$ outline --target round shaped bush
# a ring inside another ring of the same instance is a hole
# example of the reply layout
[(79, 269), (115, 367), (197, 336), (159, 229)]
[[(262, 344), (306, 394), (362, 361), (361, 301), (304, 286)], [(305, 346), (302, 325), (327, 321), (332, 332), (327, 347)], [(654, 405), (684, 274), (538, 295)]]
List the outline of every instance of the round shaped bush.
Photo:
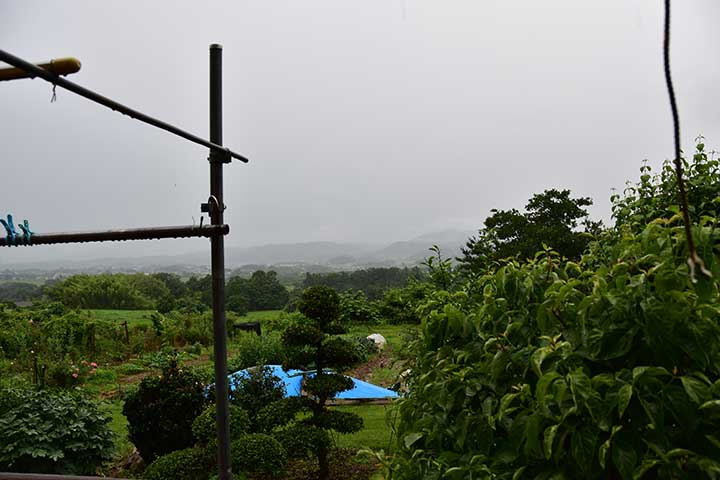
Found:
[(204, 480), (208, 478), (212, 467), (207, 463), (206, 458), (201, 450), (196, 448), (187, 448), (189, 449), (178, 450), (159, 457), (151, 464), (147, 468), (143, 474), (143, 478), (147, 480)]
[(315, 455), (317, 450), (321, 448), (329, 448), (331, 444), (331, 439), (327, 430), (321, 429), (304, 421), (273, 432), (273, 437), (277, 439), (287, 453), (288, 457), (293, 458), (305, 458), (309, 456)]
[[(207, 444), (216, 439), (216, 409), (215, 405), (210, 405), (193, 421), (192, 428), (193, 433), (197, 441), (203, 444)], [(248, 432), (250, 425), (250, 420), (246, 411), (240, 407), (230, 404), (229, 407), (230, 439), (236, 439)]]
[(207, 403), (204, 389), (198, 377), (193, 371), (179, 367), (172, 361), (160, 377), (153, 376), (143, 379), (138, 389), (128, 395), (122, 412), (128, 419), (129, 438), (137, 448), (146, 463), (152, 462), (157, 457), (176, 450), (191, 447), (194, 443), (192, 428), (192, 422), (203, 410)]
[(278, 475), (283, 472), (286, 464), (287, 458), (286, 452), (277, 440), (271, 436), (266, 434), (247, 434), (232, 442), (231, 447), (231, 463), (233, 471), (252, 473), (259, 473), (273, 475)]

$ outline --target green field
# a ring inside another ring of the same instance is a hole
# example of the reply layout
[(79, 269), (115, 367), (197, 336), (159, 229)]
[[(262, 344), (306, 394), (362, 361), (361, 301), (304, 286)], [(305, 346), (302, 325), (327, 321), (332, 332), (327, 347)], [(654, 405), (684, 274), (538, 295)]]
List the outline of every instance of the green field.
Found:
[(361, 335), (366, 336), (374, 333), (378, 333), (384, 336), (388, 343), (395, 352), (399, 351), (403, 346), (407, 337), (413, 336), (417, 329), (415, 325), (377, 324), (375, 325), (358, 325), (352, 326), (349, 330), (349, 334), (354, 335)]
[(365, 405), (349, 406), (342, 406), (332, 407), (338, 410), (355, 413), (359, 415), (363, 418), (364, 428), (360, 431), (356, 433), (343, 435), (336, 435), (336, 443), (339, 448), (352, 448), (356, 449), (369, 448), (377, 450), (382, 449), (387, 452), (391, 449), (392, 431), (390, 425), (390, 421), (393, 417), (394, 410), (391, 405)]
[(246, 315), (238, 317), (239, 321), (244, 322), (253, 322), (258, 321), (261, 323), (261, 327), (264, 328), (264, 323), (270, 320), (273, 320), (280, 316), (283, 312), (282, 310), (267, 310), (263, 311), (256, 311), (248, 312)]

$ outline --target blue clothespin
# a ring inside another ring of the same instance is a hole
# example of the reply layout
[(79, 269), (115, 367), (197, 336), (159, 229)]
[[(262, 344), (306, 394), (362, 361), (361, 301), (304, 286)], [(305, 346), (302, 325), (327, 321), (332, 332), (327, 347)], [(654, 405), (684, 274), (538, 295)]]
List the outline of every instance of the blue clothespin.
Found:
[(23, 234), (23, 239), (22, 237), (23, 244), (28, 245), (30, 245), (32, 241), (32, 235), (35, 233), (30, 230), (29, 223), (27, 219), (25, 219), (22, 224), (18, 224), (18, 227), (22, 230)]
[(17, 245), (17, 233), (14, 226), (13, 222), (13, 218), (11, 214), (7, 214), (7, 221), (0, 219), (0, 223), (2, 224), (6, 231), (7, 235), (6, 240), (7, 238), (7, 246)]

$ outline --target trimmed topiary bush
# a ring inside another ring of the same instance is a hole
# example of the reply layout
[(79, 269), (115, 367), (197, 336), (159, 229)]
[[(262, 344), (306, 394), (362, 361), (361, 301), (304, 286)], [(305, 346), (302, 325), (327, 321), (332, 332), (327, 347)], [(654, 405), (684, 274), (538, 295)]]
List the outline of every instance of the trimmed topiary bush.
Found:
[(159, 456), (177, 450), (190, 447), (194, 444), (192, 425), (193, 420), (200, 415), (208, 403), (203, 386), (199, 378), (192, 370), (179, 368), (175, 360), (170, 360), (160, 377), (153, 376), (143, 379), (138, 389), (128, 395), (122, 412), (128, 419), (129, 440), (136, 446), (145, 462), (149, 463)]
[(285, 392), (285, 386), (278, 377), (274, 375), (272, 369), (266, 366), (260, 366), (249, 371), (246, 375), (238, 376), (234, 376), (231, 381), (230, 392), (230, 402), (241, 407), (247, 411), (254, 423), (258, 412), (265, 406), (275, 401), (283, 399)]
[[(340, 301), (337, 293), (331, 287), (317, 286), (305, 290), (298, 305), (299, 311), (304, 315), (284, 330), (282, 336), (283, 342), (287, 349), (287, 359), (284, 363), (283, 368), (312, 369), (315, 373), (305, 381), (304, 389), (308, 392), (311, 403), (308, 409), (311, 416), (301, 423), (313, 427), (314, 435), (313, 453), (317, 456), (319, 468), (318, 476), (319, 480), (329, 480), (328, 444), (323, 437), (328, 437), (330, 431), (334, 430), (340, 433), (352, 433), (362, 429), (363, 423), (359, 416), (349, 413), (341, 418), (327, 408), (327, 401), (343, 391), (350, 390), (353, 386), (352, 380), (339, 372), (358, 363), (360, 359), (352, 343), (336, 335), (345, 330), (339, 323)], [(331, 368), (335, 372), (327, 372)], [(355, 417), (352, 421), (349, 416)]]
[(97, 467), (113, 455), (113, 434), (108, 425), (110, 419), (100, 412), (96, 404), (77, 393), (12, 388), (0, 390), (0, 471), (85, 475), (94, 474)]
[(287, 460), (287, 456), (285, 450), (276, 439), (269, 435), (256, 433), (258, 434), (247, 434), (232, 442), (231, 447), (231, 463), (233, 471), (241, 472), (267, 474), (273, 476), (277, 476), (284, 471)]
[[(202, 444), (214, 444), (216, 437), (216, 409), (215, 405), (210, 405), (192, 422), (192, 430), (197, 441)], [(250, 428), (250, 420), (248, 414), (245, 410), (238, 406), (232, 404), (229, 406), (230, 438), (235, 439), (248, 432)]]
[(206, 456), (202, 450), (197, 448), (186, 448), (188, 449), (178, 450), (159, 457), (152, 463), (147, 468), (143, 474), (143, 479), (150, 480), (208, 480), (212, 467), (208, 462)]

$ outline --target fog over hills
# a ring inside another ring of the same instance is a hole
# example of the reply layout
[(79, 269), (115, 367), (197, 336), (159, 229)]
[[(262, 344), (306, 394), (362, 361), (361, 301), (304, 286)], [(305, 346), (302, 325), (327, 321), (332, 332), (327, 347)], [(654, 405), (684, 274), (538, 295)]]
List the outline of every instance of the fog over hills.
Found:
[[(245, 247), (235, 246), (226, 246), (226, 268), (230, 270), (249, 265), (265, 268), (276, 266), (298, 266), (310, 271), (316, 270), (313, 266), (326, 270), (349, 270), (377, 266), (416, 266), (431, 254), (429, 248), (438, 244), (444, 257), (449, 258), (457, 256), (465, 242), (472, 233), (455, 230), (446, 230), (427, 234), (408, 240), (385, 244), (330, 242), (279, 243)], [(201, 272), (209, 270), (209, 248), (184, 254), (143, 256), (83, 258), (53, 258), (41, 261), (7, 262), (0, 269), (97, 272), (102, 271), (170, 271)]]

